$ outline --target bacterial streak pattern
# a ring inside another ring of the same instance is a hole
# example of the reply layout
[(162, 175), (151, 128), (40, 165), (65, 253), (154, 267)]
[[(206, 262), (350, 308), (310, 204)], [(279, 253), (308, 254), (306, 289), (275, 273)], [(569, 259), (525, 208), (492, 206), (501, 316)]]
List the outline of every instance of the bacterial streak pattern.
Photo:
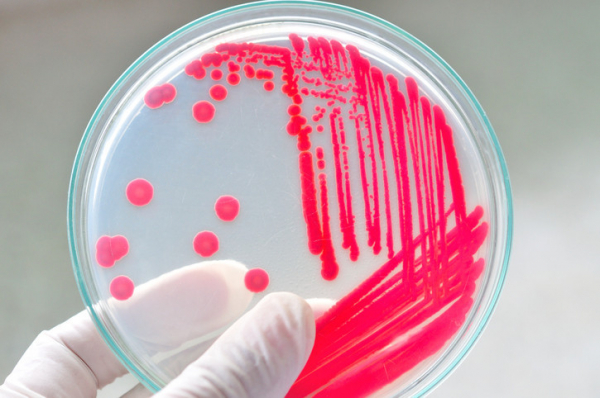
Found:
[[(484, 260), (476, 257), (489, 232), (482, 207), (467, 208), (464, 186), (452, 128), (442, 107), (423, 95), (416, 78), (386, 74), (352, 45), (321, 37), (302, 37), (291, 33), (288, 47), (253, 43), (223, 43), (186, 67), (185, 72), (195, 79), (222, 79), (221, 64), (227, 65), (227, 81), (231, 86), (238, 85), (241, 79), (263, 79), (266, 92), (276, 87), (274, 70), (279, 70), (282, 81), (280, 89), (289, 99), (287, 133), (294, 138), (298, 151), (298, 166), (303, 216), (306, 224), (307, 250), (320, 258), (322, 278), (335, 281), (340, 271), (339, 258), (345, 255), (353, 262), (369, 251), (382, 258), (382, 266), (317, 320), (316, 342), (307, 364), (289, 393), (288, 397), (366, 396), (384, 387), (441, 350), (463, 325), (472, 305), (476, 283), (485, 268)], [(204, 100), (195, 105), (193, 115), (199, 123), (210, 122), (219, 108)], [(228, 95), (223, 85), (214, 85), (210, 92), (213, 100), (220, 101)], [(313, 113), (304, 103), (319, 99)], [(327, 145), (313, 145), (318, 137), (326, 137)], [(257, 291), (265, 278), (256, 278)], [(171, 97), (154, 101), (167, 104)], [(364, 225), (364, 234), (357, 226)]]

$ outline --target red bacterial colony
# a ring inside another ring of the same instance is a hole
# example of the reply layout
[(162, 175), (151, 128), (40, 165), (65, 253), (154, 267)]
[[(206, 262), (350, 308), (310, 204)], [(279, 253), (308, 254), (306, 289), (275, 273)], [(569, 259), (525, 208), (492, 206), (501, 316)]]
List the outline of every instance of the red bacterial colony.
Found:
[(220, 84), (216, 84), (210, 88), (209, 93), (212, 99), (216, 101), (222, 101), (226, 98), (227, 94), (228, 93), (226, 88)]
[(211, 78), (214, 80), (218, 80), (222, 79), (223, 75), (223, 72), (219, 69), (214, 69), (211, 73)]
[(225, 195), (218, 198), (215, 204), (215, 211), (217, 215), (221, 220), (226, 221), (233, 221), (237, 216), (239, 212), (240, 206), (239, 202), (234, 196)]
[(268, 81), (263, 84), (263, 86), (264, 90), (268, 91), (272, 91), (274, 88), (274, 83), (272, 81)]
[(244, 280), (246, 288), (250, 291), (255, 293), (259, 293), (263, 291), (268, 287), (269, 281), (269, 275), (264, 269), (260, 268), (255, 268), (247, 271)]
[(235, 73), (230, 73), (227, 77), (227, 82), (231, 85), (238, 85), (241, 79), (239, 74)]
[(130, 203), (136, 206), (145, 206), (152, 200), (153, 196), (153, 186), (147, 180), (139, 178), (132, 181), (127, 185), (126, 190), (126, 196)]
[(132, 280), (126, 276), (118, 276), (113, 279), (110, 284), (109, 289), (110, 292), (113, 297), (118, 300), (121, 301), (129, 299), (133, 295), (134, 289), (134, 284)]
[(195, 78), (199, 80), (203, 79), (206, 75), (206, 71), (201, 61), (199, 60), (195, 60), (186, 66), (185, 71), (186, 74)]
[(209, 231), (202, 231), (195, 236), (193, 243), (194, 250), (202, 257), (209, 257), (218, 251), (219, 247), (219, 241), (217, 237), (213, 232)]
[(96, 243), (96, 260), (99, 265), (106, 268), (111, 267), (128, 253), (129, 249), (129, 245), (127, 240), (124, 236), (118, 235), (113, 237), (107, 236), (101, 236)]
[[(476, 284), (486, 265), (478, 253), (489, 233), (482, 206), (468, 207), (452, 128), (443, 109), (422, 93), (416, 80), (409, 76), (402, 79), (381, 69), (360, 53), (357, 47), (321, 37), (302, 37), (291, 33), (288, 47), (255, 43), (223, 43), (186, 67), (185, 73), (199, 79), (212, 67), (211, 78), (222, 79), (221, 64), (227, 63), (229, 85), (236, 85), (242, 77), (262, 81), (264, 90), (274, 91), (276, 74), (277, 86), (289, 101), (286, 131), (297, 150), (298, 176), (308, 251), (319, 258), (321, 277), (328, 281), (334, 281), (340, 273), (339, 257), (356, 261), (365, 253), (381, 258), (381, 266), (316, 321), (316, 340), (308, 362), (289, 392), (288, 397), (367, 396), (383, 388), (444, 348), (463, 325), (472, 307)], [(203, 231), (194, 238), (194, 250), (204, 258), (218, 251), (219, 243), (215, 233)], [(220, 220), (231, 221), (238, 215), (239, 203), (234, 197), (221, 196), (214, 207)], [(268, 273), (261, 269), (252, 269), (246, 274), (245, 287), (254, 292), (264, 291), (269, 283)], [(193, 105), (193, 117), (200, 123), (211, 122), (215, 113), (215, 106), (206, 100)], [(319, 133), (320, 146), (314, 146), (311, 138), (315, 131)], [(306, 109), (305, 100), (320, 102), (314, 109)], [(218, 101), (211, 88), (211, 98)]]
[(207, 101), (198, 101), (193, 107), (192, 111), (194, 119), (200, 123), (207, 123), (211, 121), (214, 117), (215, 113), (215, 108), (213, 104)]
[(172, 102), (176, 96), (176, 89), (171, 83), (167, 83), (160, 86), (153, 87), (148, 91), (144, 97), (144, 102), (149, 108), (154, 109), (161, 107), (163, 104)]

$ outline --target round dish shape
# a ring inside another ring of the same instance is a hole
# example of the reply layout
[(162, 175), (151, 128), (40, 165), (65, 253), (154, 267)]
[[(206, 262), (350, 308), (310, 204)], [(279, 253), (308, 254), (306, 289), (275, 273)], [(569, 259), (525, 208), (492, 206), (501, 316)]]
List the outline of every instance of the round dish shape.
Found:
[(288, 291), (307, 298), (329, 299), (333, 305), (316, 320), (316, 341), (310, 359), (287, 396), (385, 396), (420, 395), (430, 390), (458, 364), (479, 336), (495, 305), (505, 277), (511, 241), (512, 217), (510, 186), (502, 154), (488, 119), (469, 89), (442, 59), (409, 34), (379, 18), (342, 6), (318, 2), (276, 1), (237, 6), (202, 18), (169, 35), (137, 60), (112, 87), (94, 114), (77, 153), (71, 182), (68, 215), (70, 246), (80, 292), (100, 332), (119, 358), (150, 390), (160, 389), (200, 355), (224, 330), (270, 292)]

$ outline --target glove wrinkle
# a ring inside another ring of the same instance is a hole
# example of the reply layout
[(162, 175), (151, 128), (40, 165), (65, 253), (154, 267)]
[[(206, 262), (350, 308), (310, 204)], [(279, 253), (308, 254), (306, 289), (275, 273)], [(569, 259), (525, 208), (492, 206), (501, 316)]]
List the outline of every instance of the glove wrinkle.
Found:
[(155, 397), (184, 398), (256, 398), (283, 397), (295, 380), (302, 369), (312, 349), (315, 333), (314, 319), (312, 310), (308, 303), (299, 297), (289, 293), (275, 293), (265, 297), (257, 306), (241, 318), (216, 341), (203, 356), (186, 368), (182, 374), (158, 393)]
[(90, 397), (96, 397), (97, 381), (93, 373), (81, 358), (59, 341), (54, 338), (48, 331), (44, 331), (37, 337), (0, 388), (0, 396), (37, 398)]

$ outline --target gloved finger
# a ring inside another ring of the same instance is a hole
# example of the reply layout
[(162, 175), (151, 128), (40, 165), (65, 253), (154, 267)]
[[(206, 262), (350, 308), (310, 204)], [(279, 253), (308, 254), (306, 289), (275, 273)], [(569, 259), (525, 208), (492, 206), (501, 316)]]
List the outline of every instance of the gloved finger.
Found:
[[(227, 260), (223, 261), (210, 261), (179, 268), (137, 287), (132, 297), (126, 301), (109, 300), (106, 304), (113, 314), (119, 317), (121, 328), (125, 329), (125, 337), (144, 345), (149, 354), (177, 347), (187, 340), (213, 331), (230, 323), (242, 314), (254, 295), (244, 287), (243, 278), (248, 268), (239, 263)], [(42, 332), (23, 356), (0, 390), (18, 396), (61, 396), (95, 397), (97, 390), (127, 372), (105, 344), (87, 313), (83, 312), (48, 332)], [(188, 358), (170, 358), (175, 375), (206, 349), (209, 344), (189, 349)]]
[(333, 306), (336, 302), (335, 300), (327, 298), (311, 298), (306, 300), (311, 307), (315, 319), (317, 319), (321, 316)]
[(97, 389), (126, 373), (126, 370), (109, 349), (100, 336), (87, 313), (81, 312), (62, 324), (57, 326), (49, 331), (42, 332), (30, 346), (0, 389), (0, 396), (17, 397), (95, 397)]
[[(314, 319), (317, 319), (319, 317), (335, 304), (335, 300), (324, 298), (312, 298), (307, 300), (312, 310)], [(138, 384), (121, 397), (124, 398), (146, 398), (152, 396), (152, 393), (148, 390), (141, 384)]]
[[(246, 310), (254, 295), (245, 287), (244, 278), (248, 269), (241, 263), (231, 260), (206, 261), (179, 268), (137, 287), (132, 297), (125, 301), (110, 300), (110, 313), (116, 318), (125, 336), (144, 348), (149, 355), (174, 349), (186, 342), (211, 333), (231, 323)], [(197, 351), (190, 354), (195, 355), (193, 359), (200, 355)], [(208, 348), (209, 343), (202, 351)]]
[(199, 359), (188, 366), (183, 373), (154, 396), (161, 397), (196, 398), (201, 397), (282, 397), (289, 389), (306, 363), (314, 343), (315, 333), (315, 325), (313, 313), (308, 303), (299, 297), (290, 293), (274, 293), (267, 296), (223, 334)]

